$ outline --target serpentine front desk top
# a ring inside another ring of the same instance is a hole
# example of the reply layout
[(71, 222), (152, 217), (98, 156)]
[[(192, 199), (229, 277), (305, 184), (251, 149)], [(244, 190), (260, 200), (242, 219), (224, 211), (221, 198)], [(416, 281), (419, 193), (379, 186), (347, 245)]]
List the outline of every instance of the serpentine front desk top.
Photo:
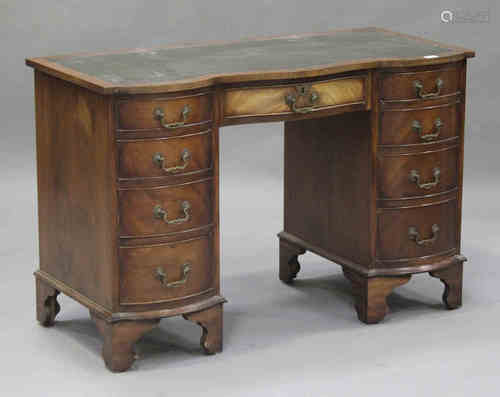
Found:
[(460, 249), (466, 71), (466, 59), (475, 55), (473, 51), (376, 28), (368, 28), (302, 35), (89, 54), (78, 54), (26, 59), (26, 63), (35, 69), (35, 87), (40, 257), (40, 269), (35, 272), (37, 292), (37, 319), (45, 326), (53, 325), (60, 308), (56, 297), (61, 291), (87, 307), (104, 339), (103, 358), (111, 371), (126, 371), (134, 361), (133, 345), (164, 317), (179, 315), (202, 326), (201, 346), (207, 354), (222, 351), (222, 307), (225, 301), (220, 290), (219, 157), (219, 130), (225, 125), (273, 121), (285, 121), (284, 230), (278, 235), (280, 251), (279, 279), (290, 284), (300, 271), (298, 256), (308, 250), (341, 265), (352, 285), (359, 319), (367, 324), (382, 321), (388, 310), (386, 298), (394, 288), (407, 282), (413, 274), (427, 272), (445, 283), (444, 302), (449, 309), (461, 306), (463, 261)]

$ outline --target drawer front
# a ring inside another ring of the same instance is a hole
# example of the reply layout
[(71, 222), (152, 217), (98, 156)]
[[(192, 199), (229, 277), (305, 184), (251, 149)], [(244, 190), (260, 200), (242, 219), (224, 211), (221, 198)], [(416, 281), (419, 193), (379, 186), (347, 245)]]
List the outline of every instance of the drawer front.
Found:
[(458, 93), (459, 73), (457, 68), (446, 68), (444, 69), (398, 73), (387, 73), (383, 74), (381, 96), (381, 100), (421, 100), (437, 98), (448, 95)]
[(193, 240), (145, 247), (120, 247), (120, 304), (125, 305), (159, 303), (196, 296), (207, 292), (213, 287), (214, 273), (211, 239), (207, 236)]
[(419, 154), (379, 155), (379, 169), (378, 173), (379, 177), (379, 198), (384, 199), (397, 199), (415, 197), (436, 194), (452, 190), (457, 187), (458, 179), (457, 175), (458, 165), (458, 148), (454, 147), (443, 150)]
[(452, 200), (447, 202), (418, 208), (384, 210), (379, 214), (378, 223), (378, 260), (398, 260), (417, 258), (425, 256), (443, 253), (457, 247), (457, 200)]
[(384, 111), (382, 114), (380, 140), (380, 145), (411, 145), (442, 141), (457, 136), (459, 123), (457, 104), (455, 102), (439, 106), (415, 110), (402, 110), (398, 109)]
[(210, 121), (212, 117), (212, 95), (208, 94), (199, 94), (197, 95), (173, 98), (167, 98), (159, 96), (149, 97), (145, 98), (120, 100), (117, 105), (117, 124), (119, 130), (131, 130), (131, 131), (156, 129), (169, 131), (199, 123)]
[(136, 141), (123, 141), (118, 144), (119, 160), (119, 177), (123, 179), (146, 178), (154, 178), (177, 175), (187, 174), (212, 168), (211, 159), (211, 136), (210, 132), (204, 132), (199, 134), (182, 136), (178, 138), (172, 138), (152, 140)]
[(225, 91), (223, 100), (224, 116), (230, 117), (257, 116), (296, 113), (301, 114), (336, 106), (365, 102), (366, 82), (367, 77), (357, 77), (355, 78), (344, 78), (312, 83), (294, 85), (237, 89), (229, 89)]
[(120, 204), (120, 237), (145, 236), (162, 235), (202, 227), (212, 223), (212, 195), (211, 180), (173, 186), (156, 188), (121, 190), (119, 194)]

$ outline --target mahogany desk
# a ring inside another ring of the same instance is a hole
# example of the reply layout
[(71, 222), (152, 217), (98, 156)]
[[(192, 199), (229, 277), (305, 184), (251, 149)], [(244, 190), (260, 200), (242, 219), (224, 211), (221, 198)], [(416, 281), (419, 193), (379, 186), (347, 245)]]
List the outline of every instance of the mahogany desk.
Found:
[(52, 325), (59, 308), (56, 297), (60, 291), (88, 307), (104, 339), (103, 357), (111, 371), (126, 371), (134, 361), (133, 344), (164, 317), (181, 315), (203, 327), (201, 345), (207, 353), (222, 351), (222, 297), (219, 285), (219, 129), (225, 125), (283, 120), (285, 124), (285, 149), (284, 230), (280, 234), (279, 278), (289, 284), (301, 269), (296, 257), (308, 250), (340, 264), (353, 286), (359, 320), (376, 324), (387, 313), (386, 296), (416, 273), (428, 272), (445, 283), (444, 302), (449, 309), (461, 306), (463, 256), (460, 247), (466, 58), (475, 56), (473, 51), (374, 28), (320, 34), (258, 39), (238, 42), (187, 45), (155, 49), (26, 59), (35, 72), (40, 260), (40, 270), (36, 271), (37, 319), (44, 325)]

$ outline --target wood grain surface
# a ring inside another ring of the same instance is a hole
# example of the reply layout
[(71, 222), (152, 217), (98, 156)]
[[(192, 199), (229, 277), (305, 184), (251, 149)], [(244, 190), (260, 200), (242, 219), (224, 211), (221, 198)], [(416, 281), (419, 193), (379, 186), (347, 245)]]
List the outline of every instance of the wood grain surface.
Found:
[[(190, 95), (182, 95), (178, 97), (166, 97), (162, 95), (133, 97), (135, 98), (117, 101), (117, 129), (123, 131), (151, 130), (153, 129), (163, 131), (167, 133), (173, 132), (174, 129), (162, 127), (162, 123), (174, 123), (183, 121), (182, 112), (185, 106), (189, 106), (189, 112), (186, 118), (186, 127), (212, 120), (212, 95), (203, 92)], [(166, 116), (160, 121), (154, 114), (156, 109), (161, 109)]]
[[(458, 148), (457, 145), (438, 150), (431, 150), (420, 153), (390, 154), (385, 153), (378, 156), (379, 166), (379, 179), (378, 183), (379, 199), (397, 199), (421, 197), (428, 195), (434, 195), (456, 189), (458, 182), (457, 178), (458, 154)], [(412, 172), (417, 172), (419, 179), (412, 178)], [(428, 183), (436, 185), (425, 186)]]
[[(163, 244), (133, 247), (120, 247), (121, 266), (120, 301), (121, 305), (161, 303), (195, 295), (206, 291), (213, 287), (214, 279), (214, 268), (212, 258), (211, 239), (207, 235), (199, 238)], [(157, 268), (163, 269), (166, 275), (165, 282), (170, 283), (183, 279), (183, 267), (187, 263), (191, 268), (184, 284), (172, 287), (165, 286), (158, 277)]]
[[(152, 188), (138, 188), (124, 189), (119, 191), (120, 211), (120, 234), (122, 238), (135, 236), (144, 237), (158, 235), (162, 235), (205, 226), (212, 222), (212, 180), (197, 181), (174, 186), (159, 186)], [(154, 210), (157, 205), (167, 212), (167, 219), (161, 219), (155, 216)], [(183, 206), (184, 201), (189, 204), (188, 213), (189, 217), (186, 221), (175, 223), (166, 222), (186, 218)]]
[[(422, 145), (423, 149), (430, 144), (452, 139), (458, 136), (459, 114), (457, 107), (458, 101), (454, 98), (446, 103), (430, 104), (413, 108), (385, 108), (381, 116), (381, 123), (380, 144), (389, 146), (402, 145)], [(437, 134), (436, 123), (438, 119), (441, 123), (438, 136), (422, 139), (422, 136), (429, 134)], [(413, 127), (416, 121), (421, 127), (421, 131)]]
[[(299, 109), (313, 105), (313, 110), (316, 111), (325, 108), (356, 103), (360, 103), (365, 101), (366, 77), (361, 77), (357, 78), (345, 78), (316, 82), (304, 85), (296, 84), (281, 87), (277, 86), (268, 87), (237, 89), (230, 89), (225, 91), (224, 98), (224, 117), (251, 116), (273, 115), (287, 113), (293, 113), (290, 106), (285, 99), (287, 95), (292, 95), (297, 98), (297, 108)], [(311, 103), (309, 95), (298, 96), (297, 89), (304, 86), (311, 92), (315, 92), (318, 97), (317, 101)]]
[[(444, 253), (457, 248), (457, 200), (453, 200), (426, 206), (400, 209), (386, 209), (379, 214), (379, 245), (378, 256), (381, 261), (411, 259)], [(424, 245), (419, 245), (409, 237), (409, 227), (415, 227), (421, 239), (429, 239), (433, 237), (432, 225), (437, 225), (439, 229), (435, 242)], [(400, 262), (395, 261), (394, 266), (401, 266)]]
[(35, 83), (38, 183), (38, 205), (39, 227), (40, 269), (50, 274), (106, 308), (112, 309), (114, 302), (114, 286), (117, 281), (117, 210), (115, 153), (114, 134), (112, 128), (112, 106), (110, 98), (98, 95), (88, 90), (36, 71)]
[(423, 87), (422, 91), (423, 95), (427, 94), (438, 93), (436, 83), (438, 79), (442, 79), (442, 86), (436, 98), (456, 93), (459, 89), (459, 69), (455, 64), (451, 67), (447, 67), (442, 69), (434, 69), (422, 71), (397, 73), (388, 73), (384, 75), (381, 85), (381, 98), (383, 101), (404, 100), (420, 100), (414, 85), (417, 81), (421, 83)]
[[(157, 179), (169, 177), (177, 177), (189, 174), (197, 173), (212, 168), (212, 155), (211, 144), (212, 138), (210, 130), (182, 136), (178, 138), (165, 138), (130, 140), (121, 140), (118, 145), (119, 179)], [(161, 164), (154, 160), (156, 155), (161, 155), (164, 160)], [(185, 165), (187, 166), (182, 169), (169, 171), (167, 169)], [(183, 154), (186, 150), (189, 154), (187, 162), (183, 161)]]

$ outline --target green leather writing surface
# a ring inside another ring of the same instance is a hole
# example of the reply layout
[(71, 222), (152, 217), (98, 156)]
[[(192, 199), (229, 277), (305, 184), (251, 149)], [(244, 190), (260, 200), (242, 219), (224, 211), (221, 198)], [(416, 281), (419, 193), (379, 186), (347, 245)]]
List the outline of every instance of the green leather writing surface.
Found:
[(432, 57), (454, 50), (433, 43), (414, 39), (392, 33), (375, 30), (341, 31), (328, 34), (261, 39), (219, 44), (186, 46), (177, 48), (141, 49), (127, 52), (90, 55), (71, 55), (47, 59), (53, 62), (112, 84), (126, 85), (143, 84), (156, 84), (197, 78), (209, 75), (232, 74), (276, 70), (292, 70), (339, 64), (352, 61), (371, 59)]

